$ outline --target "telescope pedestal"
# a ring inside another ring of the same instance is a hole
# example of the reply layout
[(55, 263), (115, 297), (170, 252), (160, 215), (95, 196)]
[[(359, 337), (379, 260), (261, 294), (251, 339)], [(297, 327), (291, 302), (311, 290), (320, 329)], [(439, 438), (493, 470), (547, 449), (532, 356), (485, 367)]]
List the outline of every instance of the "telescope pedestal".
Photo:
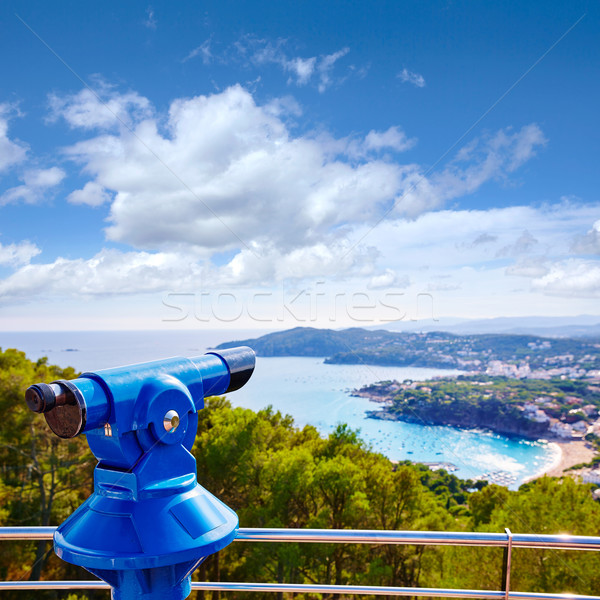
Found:
[(95, 473), (95, 493), (57, 529), (54, 538), (55, 553), (62, 559), (85, 568), (111, 585), (114, 600), (182, 600), (190, 594), (190, 574), (207, 556), (218, 551), (235, 539), (238, 522), (237, 514), (197, 483), (195, 475), (164, 481), (160, 487), (154, 486), (138, 491), (136, 471), (125, 473), (97, 467)]
[(166, 567), (149, 569), (114, 571), (87, 569), (95, 575), (110, 584), (112, 588), (112, 600), (185, 600), (191, 592), (191, 575), (187, 574), (197, 567), (200, 563), (188, 563)]

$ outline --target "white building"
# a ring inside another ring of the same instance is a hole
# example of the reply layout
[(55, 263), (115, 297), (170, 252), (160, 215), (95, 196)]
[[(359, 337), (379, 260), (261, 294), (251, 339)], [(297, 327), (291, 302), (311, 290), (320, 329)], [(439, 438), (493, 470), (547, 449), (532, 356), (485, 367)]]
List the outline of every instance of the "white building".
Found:
[(583, 482), (585, 483), (600, 484), (600, 469), (592, 469), (583, 473)]
[(561, 438), (566, 439), (571, 439), (573, 436), (573, 428), (568, 424), (557, 420), (551, 424), (549, 428), (549, 432)]
[(579, 421), (578, 421), (572, 425), (572, 429), (580, 433), (587, 433), (588, 431), (588, 425), (585, 421), (581, 420)]

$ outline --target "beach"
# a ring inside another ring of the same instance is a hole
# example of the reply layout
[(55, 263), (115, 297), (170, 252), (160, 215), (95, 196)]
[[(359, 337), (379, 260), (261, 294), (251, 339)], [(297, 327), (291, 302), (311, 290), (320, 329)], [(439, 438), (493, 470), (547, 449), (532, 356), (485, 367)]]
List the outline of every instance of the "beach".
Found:
[(530, 481), (544, 475), (555, 477), (559, 477), (565, 474), (565, 470), (577, 464), (590, 462), (596, 454), (589, 443), (583, 440), (571, 440), (567, 441), (559, 440), (554, 440), (549, 445), (556, 450), (556, 459), (541, 472), (530, 478), (526, 481)]

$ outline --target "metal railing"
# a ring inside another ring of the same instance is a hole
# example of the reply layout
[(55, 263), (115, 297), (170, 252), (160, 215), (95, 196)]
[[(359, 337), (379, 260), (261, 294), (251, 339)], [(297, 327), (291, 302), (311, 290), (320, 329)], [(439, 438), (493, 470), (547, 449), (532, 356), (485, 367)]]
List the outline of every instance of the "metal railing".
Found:
[[(347, 595), (384, 595), (453, 598), (473, 598), (503, 600), (600, 600), (600, 596), (510, 591), (510, 578), (513, 548), (600, 551), (600, 536), (590, 536), (514, 534), (508, 529), (503, 533), (363, 530), (292, 529), (255, 528), (239, 528), (235, 541), (250, 542), (343, 543), (366, 544), (442, 545), (492, 547), (504, 548), (503, 573), (504, 589), (499, 591), (459, 589), (341, 585), (267, 583), (203, 582), (192, 582), (192, 591), (239, 591), (338, 594)], [(111, 589), (104, 581), (10, 581), (0, 582), (0, 590), (94, 590)], [(0, 540), (51, 540), (56, 527), (0, 527)]]

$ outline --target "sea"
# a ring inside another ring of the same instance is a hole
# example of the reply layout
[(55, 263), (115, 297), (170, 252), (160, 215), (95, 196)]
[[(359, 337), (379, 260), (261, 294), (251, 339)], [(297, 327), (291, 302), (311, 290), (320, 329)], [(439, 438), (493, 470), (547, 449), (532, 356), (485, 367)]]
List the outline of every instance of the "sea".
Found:
[[(556, 458), (556, 448), (544, 440), (533, 441), (516, 437), (507, 437), (484, 430), (380, 420), (367, 418), (366, 412), (381, 408), (379, 404), (351, 395), (352, 391), (367, 384), (385, 380), (419, 380), (458, 375), (461, 371), (426, 368), (385, 367), (366, 365), (327, 365), (322, 358), (290, 357), (259, 357), (252, 378), (244, 387), (227, 396), (233, 405), (258, 410), (271, 406), (282, 413), (291, 415), (298, 427), (313, 425), (325, 436), (343, 422), (358, 431), (366, 446), (396, 461), (406, 460), (429, 463), (434, 468), (445, 468), (457, 476), (466, 479), (487, 479), (515, 489), (526, 480), (545, 470)], [(71, 366), (80, 371), (91, 371), (174, 356), (198, 356), (222, 342), (257, 337), (264, 332), (221, 330), (118, 331), (0, 332), (0, 349), (17, 348), (33, 360), (46, 356), (49, 362), (64, 367)]]

